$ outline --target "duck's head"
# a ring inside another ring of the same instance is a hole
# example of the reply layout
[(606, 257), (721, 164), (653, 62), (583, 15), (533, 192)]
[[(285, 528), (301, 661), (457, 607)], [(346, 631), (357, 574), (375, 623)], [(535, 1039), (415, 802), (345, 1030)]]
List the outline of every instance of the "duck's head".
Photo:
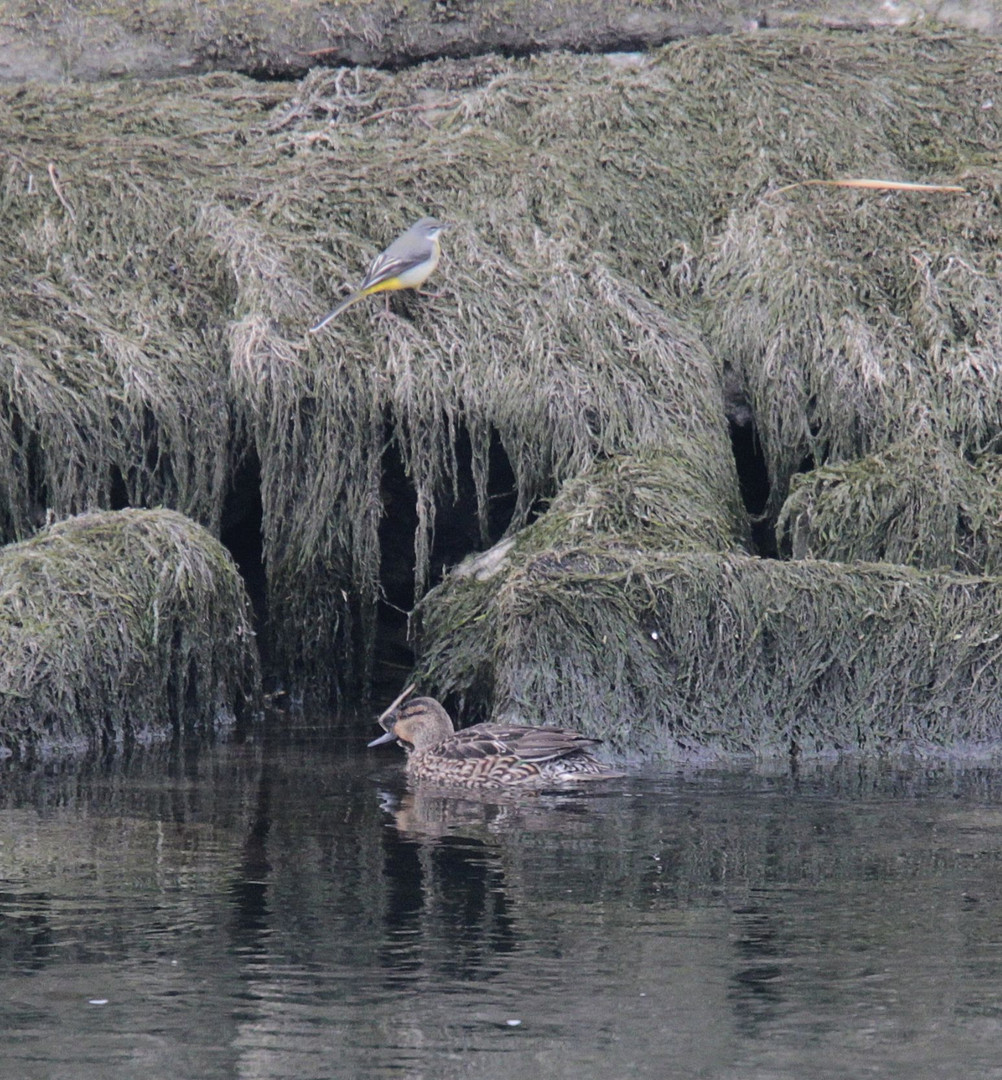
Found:
[(369, 747), (398, 741), (416, 750), (435, 745), (454, 733), (453, 723), (443, 706), (436, 699), (422, 697), (410, 700), (392, 712), (380, 718), (380, 723), (386, 728), (386, 733), (370, 742)]

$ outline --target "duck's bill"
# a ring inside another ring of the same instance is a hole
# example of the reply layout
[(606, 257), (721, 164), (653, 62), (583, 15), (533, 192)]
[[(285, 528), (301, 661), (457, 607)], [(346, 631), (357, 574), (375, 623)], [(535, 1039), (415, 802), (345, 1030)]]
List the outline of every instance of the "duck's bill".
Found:
[(396, 736), (393, 731), (389, 731), (378, 737), (367, 744), (368, 747), (373, 747), (379, 745), (388, 743), (396, 740)]

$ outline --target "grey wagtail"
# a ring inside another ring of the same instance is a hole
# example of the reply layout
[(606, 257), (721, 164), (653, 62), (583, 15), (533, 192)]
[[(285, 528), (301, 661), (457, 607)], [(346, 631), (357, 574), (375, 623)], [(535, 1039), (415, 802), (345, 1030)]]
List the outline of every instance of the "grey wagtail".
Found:
[(434, 271), (440, 259), (441, 251), (438, 236), (447, 226), (433, 217), (425, 217), (418, 221), (389, 245), (372, 263), (359, 287), (320, 321), (310, 328), (310, 333), (318, 332), (344, 310), (364, 297), (380, 292), (421, 287)]

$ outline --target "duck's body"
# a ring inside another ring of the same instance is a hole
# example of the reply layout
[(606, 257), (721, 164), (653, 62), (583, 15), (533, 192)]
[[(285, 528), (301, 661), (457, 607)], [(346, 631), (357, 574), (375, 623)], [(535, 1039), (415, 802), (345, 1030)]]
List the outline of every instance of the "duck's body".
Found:
[(380, 719), (387, 733), (368, 745), (372, 746), (397, 740), (409, 751), (405, 771), (415, 779), (441, 785), (474, 788), (536, 788), (574, 782), (609, 778), (624, 775), (594, 756), (591, 749), (602, 741), (570, 730), (484, 723), (456, 732), (450, 717), (440, 703), (430, 698), (414, 698)]

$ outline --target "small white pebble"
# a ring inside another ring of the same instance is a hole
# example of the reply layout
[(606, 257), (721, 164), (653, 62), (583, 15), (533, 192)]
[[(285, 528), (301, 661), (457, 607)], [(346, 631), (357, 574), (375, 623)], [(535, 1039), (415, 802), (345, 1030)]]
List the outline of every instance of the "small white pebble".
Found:
[(103, 998), (97, 998), (93, 999), (89, 999), (87, 1003), (94, 1005), (105, 1005), (109, 1003), (109, 999)]
[(659, 640), (659, 635), (657, 631), (652, 631), (650, 635), (651, 639), (655, 641)]
[(516, 1027), (521, 1025), (522, 1021), (519, 1019), (509, 1019), (505, 1022), (508, 1027)]

